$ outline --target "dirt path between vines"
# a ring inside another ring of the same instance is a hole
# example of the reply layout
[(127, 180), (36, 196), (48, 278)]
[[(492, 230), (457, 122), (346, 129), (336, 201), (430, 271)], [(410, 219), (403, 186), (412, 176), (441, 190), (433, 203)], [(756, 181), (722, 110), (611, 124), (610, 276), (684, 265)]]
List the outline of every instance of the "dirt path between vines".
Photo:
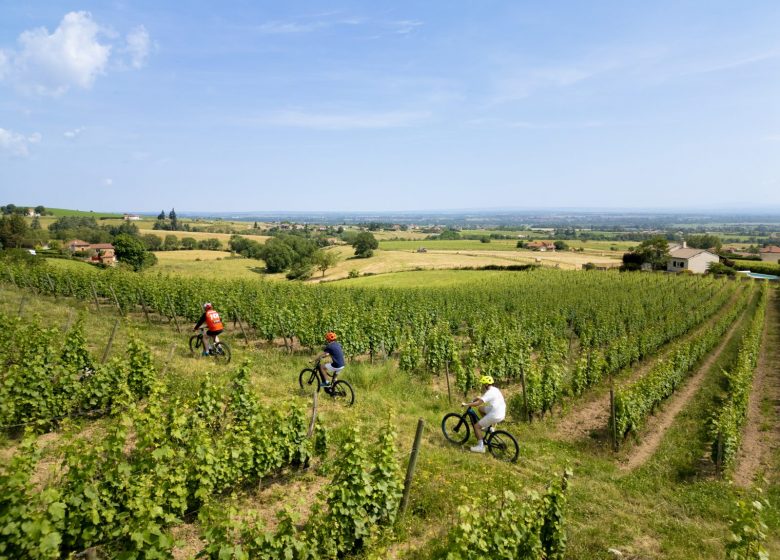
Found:
[[(780, 448), (780, 432), (777, 427), (780, 416), (780, 309), (780, 300), (776, 289), (771, 289), (767, 305), (765, 325), (760, 352), (749, 401), (746, 425), (743, 435), (743, 440), (736, 459), (736, 467), (733, 478), (736, 485), (749, 486), (758, 474), (771, 468), (771, 458), (774, 450)], [(761, 410), (764, 402), (768, 403), (768, 409)]]
[[(593, 397), (585, 402), (579, 402), (574, 409), (564, 415), (555, 428), (555, 437), (568, 441), (574, 441), (584, 439), (588, 437), (598, 437), (602, 431), (605, 437), (609, 416), (610, 407), (609, 400), (609, 388), (607, 382), (602, 382), (601, 387), (592, 393)], [(725, 305), (702, 324), (680, 338), (671, 341), (664, 345), (660, 353), (655, 354), (644, 360), (632, 370), (628, 377), (620, 380), (620, 384), (626, 384), (642, 377), (660, 360), (668, 356), (677, 340), (686, 340), (693, 337), (719, 318), (734, 305), (742, 290), (736, 290), (734, 294)]]
[(620, 469), (624, 471), (631, 471), (642, 465), (655, 453), (667, 431), (680, 411), (685, 408), (701, 387), (707, 375), (746, 316), (743, 311), (737, 318), (723, 337), (720, 343), (707, 357), (692, 376), (669, 398), (663, 408), (654, 415), (649, 416), (642, 431), (641, 441), (629, 451), (627, 458), (620, 465)]

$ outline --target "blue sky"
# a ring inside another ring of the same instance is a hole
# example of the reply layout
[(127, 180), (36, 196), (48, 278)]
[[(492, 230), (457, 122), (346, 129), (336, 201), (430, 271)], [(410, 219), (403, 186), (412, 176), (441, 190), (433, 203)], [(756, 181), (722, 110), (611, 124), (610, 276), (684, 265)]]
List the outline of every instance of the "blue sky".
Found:
[(157, 211), (174, 207), (179, 211), (386, 210), (576, 207), (587, 208), (688, 209), (722, 207), (780, 208), (780, 3), (774, 1), (408, 2), (81, 2), (0, 0), (0, 202), (108, 211)]

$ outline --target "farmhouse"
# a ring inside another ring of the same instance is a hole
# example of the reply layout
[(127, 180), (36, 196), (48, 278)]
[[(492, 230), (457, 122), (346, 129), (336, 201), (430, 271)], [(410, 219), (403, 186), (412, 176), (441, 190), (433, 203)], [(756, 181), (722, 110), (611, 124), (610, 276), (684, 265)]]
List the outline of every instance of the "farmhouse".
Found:
[(91, 244), (82, 240), (75, 240), (69, 241), (66, 245), (67, 249), (72, 253), (80, 252), (81, 253), (86, 253), (86, 260), (92, 263), (113, 266), (117, 262), (113, 245), (109, 243), (103, 243)]
[(140, 216), (135, 214), (130, 214), (126, 213), (122, 216), (125, 221), (135, 221), (140, 220)]
[(780, 247), (776, 246), (768, 246), (761, 249), (760, 250), (761, 261), (780, 263)]
[(718, 256), (704, 249), (687, 248), (687, 243), (683, 242), (682, 246), (672, 248), (669, 252), (669, 258), (667, 262), (667, 271), (674, 272), (680, 272), (688, 270), (694, 273), (705, 273), (710, 263), (716, 263), (720, 261)]
[(555, 251), (555, 247), (554, 243), (550, 242), (542, 241), (531, 241), (526, 243), (525, 247), (534, 251), (539, 251), (543, 252), (550, 251)]

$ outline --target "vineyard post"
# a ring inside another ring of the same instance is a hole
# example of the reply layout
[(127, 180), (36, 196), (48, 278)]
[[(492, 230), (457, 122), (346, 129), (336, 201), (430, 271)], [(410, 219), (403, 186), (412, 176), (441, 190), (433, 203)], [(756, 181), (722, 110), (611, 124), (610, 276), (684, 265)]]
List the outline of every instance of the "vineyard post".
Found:
[(9, 273), (11, 280), (11, 281), (15, 288), (19, 287), (18, 286), (15, 279), (13, 272), (13, 271), (9, 266)]
[(143, 296), (143, 292), (139, 290), (138, 294), (147, 323), (150, 324), (151, 322), (149, 316), (147, 307)]
[(250, 342), (241, 320), (240, 316), (236, 315), (236, 318), (241, 331), (245, 341), (245, 343), (248, 347), (250, 344)]
[(26, 300), (26, 295), (22, 295), (18, 312), (18, 317), (22, 317)]
[(69, 330), (73, 322), (74, 314), (74, 312), (73, 308), (70, 308), (68, 318), (63, 330), (66, 332)]
[(318, 400), (319, 386), (315, 386), (313, 393), (312, 415), (307, 433), (307, 437), (311, 438), (313, 433), (316, 420), (317, 412)]
[(402, 498), (400, 506), (400, 513), (399, 517), (401, 517), (405, 514), (408, 504), (408, 503), (412, 480), (415, 468), (421, 440), (424, 423), (423, 419), (421, 417), (418, 421), (415, 437), (405, 478)]
[(449, 361), (445, 359), (445, 374), (447, 386), (448, 396), (448, 402), (451, 406), (452, 403), (451, 394), (450, 380), (449, 375)]
[(167, 295), (167, 298), (174, 322), (178, 333), (181, 334), (181, 330), (178, 321), (176, 314), (176, 311), (173, 305), (170, 295)]
[(161, 376), (165, 374), (167, 370), (169, 365), (172, 360), (176, 346), (176, 342), (174, 342), (171, 346), (168, 356), (161, 373)]
[(118, 299), (112, 285), (109, 285), (109, 288), (113, 297), (115, 303), (120, 314), (120, 315), (124, 315), (123, 311), (118, 301)]
[(58, 299), (58, 295), (53, 281), (49, 274), (47, 273), (46, 272), (46, 277), (49, 285), (55, 298), (55, 300)]
[(99, 313), (100, 310), (98, 298), (95, 287), (93, 283), (90, 283), (90, 284), (96, 307), (96, 311)]
[(611, 434), (612, 443), (613, 451), (618, 451), (619, 447), (618, 437), (617, 433), (616, 414), (614, 394), (614, 383), (612, 383), (610, 387), (610, 418), (612, 427)]
[(120, 320), (121, 319), (117, 318), (112, 329), (110, 336), (103, 354), (101, 361), (102, 364), (106, 363), (109, 354), (112, 346), (115, 335), (119, 325)]
[(722, 475), (723, 449), (724, 446), (723, 441), (723, 436), (722, 431), (719, 430), (717, 439), (716, 462), (716, 471), (719, 477)]
[(532, 422), (532, 416), (528, 406), (525, 379), (524, 370), (521, 363), (520, 373), (521, 387), (523, 399), (523, 403), (527, 418), (528, 423)]
[(387, 360), (387, 356), (384, 340), (383, 340), (381, 341), (380, 342), (380, 346), (383, 358), (383, 362)]

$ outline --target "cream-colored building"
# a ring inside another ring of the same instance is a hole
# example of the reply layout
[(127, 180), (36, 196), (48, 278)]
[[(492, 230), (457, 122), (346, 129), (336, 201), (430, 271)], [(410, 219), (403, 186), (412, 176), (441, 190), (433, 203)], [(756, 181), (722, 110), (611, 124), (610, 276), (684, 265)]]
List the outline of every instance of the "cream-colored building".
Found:
[(681, 272), (688, 270), (694, 273), (706, 273), (710, 263), (716, 263), (720, 261), (718, 256), (704, 249), (688, 248), (685, 241), (681, 247), (674, 247), (669, 252), (669, 257), (667, 263), (667, 271), (674, 272)]

